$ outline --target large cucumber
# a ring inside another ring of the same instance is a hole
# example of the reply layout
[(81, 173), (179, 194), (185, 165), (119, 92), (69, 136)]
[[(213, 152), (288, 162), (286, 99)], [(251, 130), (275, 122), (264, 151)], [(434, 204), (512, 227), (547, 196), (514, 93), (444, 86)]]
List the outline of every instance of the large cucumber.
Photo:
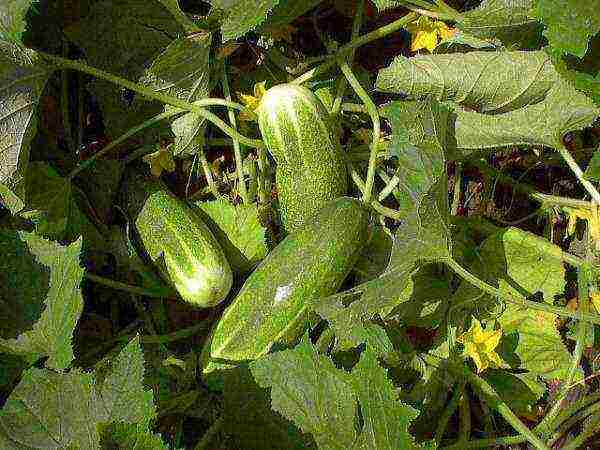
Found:
[(211, 357), (223, 360), (234, 361), (252, 360), (266, 354), (273, 344), (292, 338), (292, 334), (302, 329), (303, 322), (307, 317), (307, 300), (328, 296), (336, 292), (356, 261), (367, 239), (369, 214), (358, 200), (342, 197), (329, 203), (322, 209), (302, 228), (290, 234), (277, 246), (248, 278), (232, 304), (228, 307), (214, 330), (210, 350)]
[(196, 306), (205, 307), (213, 306), (224, 300), (231, 288), (233, 280), (232, 271), (221, 247), (209, 229), (186, 203), (176, 197), (161, 183), (149, 181), (139, 176), (130, 176), (126, 182), (128, 210), (132, 216), (141, 242), (152, 261), (156, 263), (165, 277), (172, 283), (184, 301)]
[(301, 86), (290, 84), (281, 84), (268, 90), (262, 98), (257, 111), (259, 126), (264, 142), (277, 163), (276, 181), (284, 226), (289, 233), (301, 227), (305, 220), (317, 212), (329, 201), (345, 194), (348, 187), (347, 172), (338, 137), (333, 130), (328, 113), (318, 98), (309, 90)]

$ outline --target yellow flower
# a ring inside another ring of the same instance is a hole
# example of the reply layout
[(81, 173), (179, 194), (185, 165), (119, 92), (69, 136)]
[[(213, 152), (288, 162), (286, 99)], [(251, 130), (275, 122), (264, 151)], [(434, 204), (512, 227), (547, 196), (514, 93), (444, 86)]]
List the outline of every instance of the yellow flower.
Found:
[[(266, 92), (265, 81), (263, 81), (254, 85), (254, 90), (253, 95), (249, 95), (242, 93), (238, 92), (237, 94), (240, 99), (250, 112), (254, 113), (258, 107), (262, 98)], [(247, 121), (254, 120), (254, 116), (243, 111), (240, 114), (240, 120)]]
[(595, 292), (591, 294), (590, 299), (597, 313), (600, 313), (600, 292)]
[(427, 49), (430, 53), (440, 43), (450, 39), (456, 32), (456, 30), (447, 26), (443, 21), (435, 21), (426, 16), (421, 16), (416, 21), (411, 23), (407, 26), (407, 30), (414, 36), (411, 45), (411, 51), (415, 52), (421, 49)]
[(491, 331), (484, 330), (479, 320), (473, 317), (471, 325), (468, 331), (463, 334), (456, 340), (464, 345), (464, 350), (463, 355), (472, 358), (477, 368), (477, 372), (481, 373), (489, 367), (498, 367), (503, 366), (504, 362), (495, 350), (501, 340), (502, 334), (502, 329)]
[(158, 151), (148, 154), (143, 157), (143, 161), (149, 164), (151, 172), (154, 177), (159, 178), (163, 171), (172, 172), (175, 170), (175, 164), (172, 153), (166, 148), (160, 148)]

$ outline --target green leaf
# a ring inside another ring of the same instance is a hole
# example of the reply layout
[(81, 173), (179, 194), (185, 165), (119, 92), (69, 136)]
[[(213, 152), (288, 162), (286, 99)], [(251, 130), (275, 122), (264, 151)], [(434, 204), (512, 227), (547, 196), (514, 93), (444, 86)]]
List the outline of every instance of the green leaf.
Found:
[[(155, 0), (124, 0), (117, 3), (109, 0), (103, 0), (93, 4), (85, 18), (65, 30), (69, 38), (85, 52), (87, 62), (91, 65), (134, 81), (139, 79), (150, 62), (182, 32), (181, 27), (166, 8)], [(161, 105), (147, 100), (138, 95), (134, 96), (132, 101), (123, 97), (124, 90), (109, 82), (101, 80), (94, 80), (89, 87), (100, 103), (103, 119), (108, 135), (114, 138), (121, 135), (126, 131), (160, 112)], [(147, 132), (148, 140), (156, 141), (156, 134)]]
[(42, 162), (34, 162), (30, 164), (26, 182), (26, 208), (21, 212), (22, 216), (32, 221), (36, 226), (36, 232), (50, 239), (72, 241), (83, 235), (86, 246), (90, 244), (97, 248), (102, 246), (104, 240), (95, 227), (80, 210), (75, 199), (78, 191), (67, 179), (60, 177), (52, 167)]
[(541, 27), (531, 12), (536, 0), (483, 0), (478, 7), (465, 12), (457, 22), (456, 27), (479, 38), (498, 40), (507, 46), (517, 45), (522, 48), (535, 48), (540, 41), (541, 33)]
[[(350, 374), (335, 367), (330, 359), (317, 353), (309, 341), (305, 340), (293, 349), (272, 354), (251, 363), (250, 369), (258, 384), (263, 387), (271, 387), (272, 408), (294, 422), (301, 429), (312, 434), (320, 449), (374, 449), (389, 450), (419, 448), (413, 441), (408, 431), (409, 424), (416, 415), (416, 410), (398, 401), (396, 389), (387, 377), (386, 370), (379, 365), (376, 354), (369, 346)], [(356, 429), (357, 417), (357, 400), (360, 405), (362, 429)]]
[(320, 449), (334, 449), (345, 450), (351, 448), (356, 438), (356, 431), (354, 425), (356, 397), (348, 383), (348, 375), (334, 366), (331, 360), (317, 353), (312, 345), (305, 339), (292, 350), (278, 352), (252, 362), (250, 368), (257, 383), (264, 388), (271, 388), (272, 408), (283, 416), (294, 422), (303, 432), (312, 434)]
[[(155, 90), (181, 99), (191, 103), (207, 97), (209, 93), (209, 82), (210, 68), (209, 57), (212, 38), (211, 33), (200, 33), (173, 41), (153, 62), (151, 66), (146, 72), (142, 80)], [(172, 130), (175, 135), (175, 144), (173, 150), (174, 155), (189, 154), (194, 154), (203, 143), (203, 138), (205, 127), (205, 120), (196, 113), (190, 112), (172, 121)]]
[[(80, 290), (80, 285), (84, 272), (79, 263), (82, 243), (80, 239), (69, 246), (64, 247), (30, 233), (21, 233), (20, 238), (27, 247), (30, 253), (35, 256), (35, 262), (31, 260), (30, 256), (25, 254), (23, 246), (16, 244), (14, 256), (14, 265), (9, 262), (8, 273), (9, 280), (25, 283), (20, 288), (34, 295), (30, 298), (18, 297), (23, 302), (18, 306), (29, 316), (19, 320), (19, 327), (13, 327), (7, 335), (3, 333), (7, 338), (0, 339), (0, 347), (5, 351), (23, 355), (48, 356), (47, 366), (58, 370), (66, 368), (73, 360), (73, 351), (71, 343), (73, 332), (83, 308), (83, 301)], [(49, 270), (49, 285), (43, 301), (45, 308), (41, 311), (42, 285), (47, 278)], [(30, 280), (14, 271), (28, 266), (34, 270), (29, 274)], [(20, 326), (32, 324), (25, 329)], [(18, 332), (18, 337), (12, 338)]]
[(583, 57), (588, 47), (588, 40), (600, 30), (600, 10), (595, 2), (586, 0), (537, 0), (535, 14), (546, 26), (544, 34), (553, 48), (563, 53), (570, 53), (579, 57)]
[(590, 99), (573, 89), (558, 89), (552, 91), (543, 102), (499, 115), (490, 115), (461, 111), (456, 111), (456, 145), (464, 156), (477, 149), (487, 149), (517, 145), (543, 145), (555, 148), (563, 147), (562, 138), (567, 132), (582, 129), (591, 125), (600, 112)]
[(115, 198), (124, 168), (124, 166), (120, 161), (104, 159), (97, 160), (76, 178), (75, 182), (85, 193), (90, 205), (93, 205), (93, 209), (97, 213), (104, 223), (110, 223), (111, 215)]
[(360, 403), (364, 424), (361, 434), (352, 449), (375, 449), (382, 450), (413, 449), (418, 448), (408, 430), (410, 423), (417, 415), (417, 411), (398, 400), (396, 388), (388, 378), (386, 370), (381, 367), (374, 352), (367, 350), (362, 355), (357, 365), (353, 368), (350, 379), (350, 383)]
[(21, 381), (9, 397), (0, 414), (0, 431), (5, 433), (6, 437), (26, 446), (37, 448), (77, 448), (94, 450), (100, 448), (100, 425), (118, 421), (139, 422), (138, 427), (145, 427), (155, 415), (151, 391), (146, 391), (141, 383), (143, 360), (138, 337), (135, 337), (117, 357), (112, 367), (102, 381), (97, 373), (86, 373), (76, 369), (66, 373), (59, 373), (51, 370), (32, 368), (25, 372)]
[(514, 412), (518, 415), (535, 415), (534, 406), (541, 397), (544, 391), (533, 391), (529, 383), (525, 381), (517, 374), (515, 375), (503, 370), (493, 369), (488, 369), (482, 376), (487, 381)]
[(372, 237), (359, 258), (354, 267), (356, 278), (358, 283), (366, 282), (375, 278), (383, 272), (389, 263), (390, 256), (393, 242), (392, 238), (387, 234), (381, 226), (375, 226), (373, 232)]
[[(571, 356), (564, 344), (555, 324), (558, 317), (554, 314), (519, 307), (509, 303), (499, 321), (505, 333), (518, 332), (518, 342), (515, 352), (520, 361), (519, 367), (528, 370), (532, 375), (539, 376), (547, 380), (562, 379), (570, 372)], [(579, 367), (574, 378), (575, 383), (583, 378), (583, 371)]]
[(34, 0), (6, 0), (3, 5), (0, 11), (0, 40), (21, 40), (22, 35), (26, 29), (27, 25), (25, 18), (29, 9), (34, 2)]
[(389, 67), (382, 69), (379, 73), (376, 84), (377, 89), (386, 92), (401, 93), (418, 98), (433, 97), (439, 101), (451, 100), (484, 113), (498, 113), (510, 111), (539, 102), (545, 98), (552, 87), (560, 82), (560, 78), (546, 53), (542, 51), (530, 52), (483, 52), (478, 51), (467, 53), (421, 55), (410, 58), (398, 56)]
[(11, 394), (0, 413), (0, 429), (11, 439), (25, 446), (36, 448), (67, 448), (72, 443), (86, 449), (94, 450), (99, 448), (99, 436), (95, 425), (101, 415), (94, 393), (94, 381), (92, 375), (75, 370), (64, 374), (45, 369), (32, 368), (25, 372), (21, 381)]
[(168, 450), (169, 448), (162, 440), (160, 436), (152, 433), (144, 426), (139, 424), (121, 423), (113, 423), (102, 428), (100, 446), (104, 450)]
[(30, 144), (36, 132), (36, 124), (35, 111), (45, 85), (52, 71), (48, 66), (40, 62), (36, 53), (17, 44), (0, 40), (0, 185), (5, 185), (0, 191), (0, 202), (6, 205), (13, 213), (17, 213), (23, 206), (22, 200), (27, 166), (29, 162)]
[(265, 238), (265, 228), (260, 224), (258, 207), (253, 204), (246, 204), (234, 205), (224, 199), (219, 199), (209, 202), (199, 202), (195, 204), (203, 211), (203, 218), (221, 244), (234, 271), (241, 274), (247, 273), (260, 261), (267, 255), (267, 249)]
[(402, 1), (398, 0), (372, 0), (375, 5), (380, 12), (388, 9), (391, 9), (403, 6)]
[[(554, 296), (564, 293), (565, 283), (565, 272), (561, 249), (542, 238), (516, 228), (509, 228), (487, 238), (479, 250), (480, 260), (476, 270), (470, 269), (480, 277), (508, 294), (517, 294), (529, 297), (538, 292), (542, 294), (545, 302), (552, 303)], [(555, 326), (556, 315), (540, 311), (531, 310), (510, 303), (495, 306), (500, 310), (499, 320), (505, 336), (517, 332), (514, 351), (519, 358), (515, 364), (506, 359), (511, 364), (529, 371), (531, 375), (552, 379), (567, 375), (570, 363), (570, 356)], [(480, 308), (479, 317), (498, 316), (489, 305), (497, 301), (484, 295), (465, 281), (461, 285), (456, 293), (454, 302), (464, 303), (463, 308)], [(461, 312), (459, 316), (466, 316), (467, 312)]]
[(298, 17), (304, 14), (314, 8), (324, 0), (279, 0), (278, 4), (273, 9), (266, 20), (265, 25), (277, 26), (289, 24)]
[(585, 173), (585, 177), (591, 181), (600, 182), (600, 146), (595, 151), (586, 169)]
[(230, 436), (234, 445), (245, 450), (295, 450), (316, 449), (315, 445), (310, 435), (302, 435), (295, 425), (277, 412), (271, 409), (271, 397), (269, 391), (257, 385), (249, 369), (245, 365), (238, 368), (224, 372), (224, 398), (223, 402), (224, 416), (223, 430)]
[(144, 388), (144, 360), (139, 338), (137, 335), (124, 348), (112, 364), (109, 375), (99, 384), (98, 391), (101, 397), (101, 405), (105, 414), (112, 421), (120, 421), (134, 423), (148, 427), (155, 414), (152, 391)]
[(262, 24), (271, 10), (279, 3), (279, 0), (239, 0), (225, 8), (227, 15), (222, 25), (222, 37), (224, 42), (229, 40), (238, 38)]

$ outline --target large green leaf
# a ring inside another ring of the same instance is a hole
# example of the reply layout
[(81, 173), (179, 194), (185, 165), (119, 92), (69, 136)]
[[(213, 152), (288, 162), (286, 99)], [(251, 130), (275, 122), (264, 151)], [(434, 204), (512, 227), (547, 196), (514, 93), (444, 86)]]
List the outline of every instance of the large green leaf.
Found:
[(32, 368), (25, 372), (19, 384), (11, 394), (0, 413), (0, 433), (24, 446), (36, 448), (77, 448), (95, 450), (100, 448), (99, 425), (114, 422), (138, 423), (139, 427), (145, 427), (155, 416), (152, 393), (142, 385), (143, 367), (143, 356), (137, 336), (120, 353), (103, 379), (96, 373), (88, 373), (75, 369), (67, 373), (61, 373), (46, 369)]
[(226, 10), (226, 16), (221, 28), (223, 41), (226, 41), (240, 37), (263, 23), (269, 13), (279, 2), (279, 0), (238, 0), (234, 2), (212, 2)]
[[(194, 102), (208, 96), (209, 92), (209, 81), (210, 70), (209, 57), (212, 37), (210, 33), (200, 33), (173, 41), (154, 61), (141, 80), (149, 84), (154, 90), (168, 94), (189, 102)], [(196, 153), (202, 145), (205, 126), (205, 119), (195, 113), (190, 112), (174, 120), (172, 124), (172, 130), (175, 135), (175, 143), (173, 151), (176, 155)]]
[[(155, 57), (171, 43), (182, 31), (180, 26), (169, 11), (156, 0), (124, 0), (117, 2), (103, 0), (93, 4), (87, 16), (81, 21), (66, 30), (67, 35), (85, 52), (87, 62), (91, 65), (134, 81), (139, 79)], [(122, 89), (107, 81), (96, 80), (89, 86), (98, 99), (103, 115), (103, 120), (109, 136), (116, 137), (148, 118), (160, 112), (161, 104), (150, 102), (138, 95), (133, 96), (133, 100), (124, 97)], [(156, 135), (148, 134), (149, 140), (156, 141)]]
[[(398, 401), (396, 389), (387, 377), (386, 370), (380, 366), (376, 355), (369, 346), (350, 374), (341, 369), (336, 368), (330, 359), (317, 353), (315, 348), (305, 340), (293, 349), (276, 353), (255, 361), (250, 366), (253, 375), (259, 385), (271, 388), (272, 408), (294, 422), (301, 429), (312, 434), (320, 449), (352, 449), (361, 450), (374, 449), (388, 450), (420, 448), (414, 443), (408, 431), (408, 426), (417, 413), (414, 409)], [(357, 420), (357, 402), (360, 406), (362, 426), (357, 430), (354, 425)]]
[[(48, 356), (47, 366), (56, 369), (65, 369), (73, 360), (72, 335), (83, 308), (83, 300), (80, 290), (80, 284), (84, 274), (79, 262), (82, 244), (81, 239), (65, 248), (50, 241), (45, 240), (33, 234), (23, 233), (19, 235), (29, 252), (36, 258), (34, 262), (26, 252), (24, 246), (16, 241), (17, 236), (3, 233), (3, 239), (8, 240), (11, 259), (6, 259), (9, 264), (6, 268), (8, 280), (23, 283), (10, 289), (21, 289), (32, 297), (20, 295), (4, 299), (5, 310), (13, 313), (2, 320), (16, 320), (16, 322), (7, 322), (8, 328), (4, 327), (0, 345), (1, 351), (37, 357)], [(24, 311), (28, 316), (10, 318), (16, 311)], [(23, 274), (15, 272), (25, 268), (31, 269), (31, 273)], [(43, 284), (49, 277), (48, 288), (44, 289)]]
[(600, 112), (600, 108), (595, 105), (591, 99), (562, 82), (560, 87), (554, 88), (542, 102), (502, 114), (496, 115), (490, 115), (464, 111), (456, 111), (456, 127), (455, 134), (457, 147), (467, 154), (473, 150), (508, 146), (521, 144), (542, 145), (557, 148), (563, 147), (562, 138), (566, 132), (582, 129), (591, 125)]
[[(545, 302), (552, 304), (554, 297), (564, 292), (565, 284), (565, 271), (561, 249), (542, 238), (516, 228), (509, 228), (493, 235), (486, 239), (479, 250), (480, 263), (470, 268), (476, 275), (499, 288), (508, 295), (532, 296), (537, 293), (541, 294)], [(566, 375), (569, 369), (570, 356), (555, 326), (556, 315), (541, 311), (531, 310), (511, 303), (498, 305), (498, 300), (483, 294), (477, 289), (464, 280), (456, 293), (453, 302), (462, 304), (463, 311), (456, 313), (462, 317), (469, 317), (468, 311), (480, 317), (497, 317), (500, 310), (499, 321), (506, 336), (517, 333), (514, 337), (516, 344), (513, 350), (518, 358), (514, 365), (529, 371), (531, 375), (552, 379)]]
[(440, 101), (451, 100), (484, 113), (498, 113), (510, 111), (542, 101), (548, 93), (560, 80), (548, 55), (544, 51), (526, 52), (479, 52), (427, 55), (422, 55), (409, 58), (398, 56), (389, 67), (380, 71), (376, 83), (378, 89), (386, 92), (401, 93), (418, 98), (432, 97)]
[(243, 274), (249, 271), (268, 254), (265, 238), (265, 228), (260, 224), (258, 207), (252, 204), (234, 205), (223, 198), (209, 202), (200, 202), (196, 204), (208, 217), (204, 217), (205, 221), (225, 251), (228, 260), (235, 272)]
[(312, 434), (319, 448), (325, 450), (346, 450), (351, 448), (357, 436), (354, 426), (356, 396), (348, 382), (348, 375), (336, 368), (330, 359), (317, 353), (312, 345), (305, 339), (295, 349), (278, 352), (252, 362), (250, 368), (257, 383), (264, 388), (271, 388), (272, 408), (293, 422), (304, 432)]
[(498, 40), (508, 46), (515, 44), (521, 47), (533, 48), (534, 45), (539, 43), (541, 32), (541, 27), (531, 12), (536, 0), (483, 0), (478, 7), (465, 12), (456, 23), (457, 28), (480, 38)]
[(352, 449), (361, 450), (377, 449), (382, 450), (413, 449), (420, 448), (414, 441), (408, 430), (411, 422), (417, 415), (417, 411), (398, 400), (396, 388), (388, 378), (386, 370), (381, 367), (374, 352), (367, 350), (352, 371), (350, 379), (350, 383), (359, 401), (364, 424), (361, 434)]
[(546, 26), (544, 34), (553, 48), (563, 53), (570, 53), (580, 57), (584, 56), (588, 47), (588, 40), (600, 31), (600, 10), (596, 1), (582, 0), (537, 0), (535, 14)]
[(46, 83), (52, 71), (47, 65), (40, 61), (36, 53), (15, 43), (0, 40), (0, 203), (4, 204), (14, 213), (18, 212), (23, 206), (24, 182), (29, 161), (30, 143), (36, 132), (36, 125), (35, 110)]

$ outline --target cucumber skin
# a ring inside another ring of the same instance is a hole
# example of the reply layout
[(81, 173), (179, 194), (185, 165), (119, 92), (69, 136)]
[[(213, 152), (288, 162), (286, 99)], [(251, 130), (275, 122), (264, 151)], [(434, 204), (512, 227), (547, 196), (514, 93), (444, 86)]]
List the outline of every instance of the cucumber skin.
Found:
[(289, 334), (302, 330), (301, 322), (308, 317), (305, 305), (308, 300), (327, 296), (336, 292), (352, 268), (367, 241), (370, 215), (358, 200), (342, 197), (329, 203), (302, 228), (290, 234), (277, 246), (248, 278), (234, 301), (225, 311), (213, 332), (210, 357), (230, 361), (253, 360), (267, 353), (273, 344), (290, 338)]
[(346, 194), (348, 187), (348, 178), (342, 150), (326, 109), (318, 98), (309, 90), (301, 86), (290, 84), (281, 84), (270, 89), (265, 93), (257, 110), (259, 127), (265, 144), (277, 163), (276, 179), (283, 225), (287, 232), (292, 232), (302, 226), (305, 221), (332, 200)]
[(144, 201), (133, 207), (138, 211), (135, 215), (135, 226), (141, 241), (152, 261), (157, 264), (163, 273), (176, 289), (184, 301), (198, 307), (210, 307), (216, 305), (225, 299), (233, 284), (233, 276), (230, 266), (220, 245), (210, 230), (187, 204), (170, 193), (167, 188), (158, 183), (145, 181), (142, 187), (138, 178), (130, 184), (136, 185), (134, 199)]

